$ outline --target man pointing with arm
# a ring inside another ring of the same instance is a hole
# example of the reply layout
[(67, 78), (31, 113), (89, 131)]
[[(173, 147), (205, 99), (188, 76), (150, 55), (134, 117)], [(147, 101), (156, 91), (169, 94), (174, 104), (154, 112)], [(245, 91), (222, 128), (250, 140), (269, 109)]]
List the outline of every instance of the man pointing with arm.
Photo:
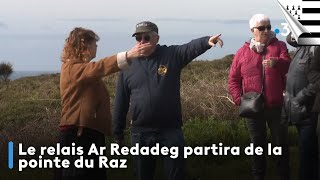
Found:
[[(181, 180), (185, 179), (185, 162), (183, 158), (184, 136), (181, 128), (182, 124), (180, 93), (180, 79), (182, 68), (184, 67), (194, 59), (205, 52), (217, 43), (222, 47), (224, 42), (219, 38), (221, 34), (214, 36), (208, 36), (196, 39), (186, 44), (169, 46), (158, 44), (159, 40), (158, 27), (154, 23), (147, 21), (136, 24), (136, 30), (133, 36), (138, 44), (150, 43), (153, 47), (149, 53), (145, 56), (132, 61), (129, 69), (125, 71), (120, 72), (117, 86), (113, 119), (113, 131), (118, 143), (123, 144), (123, 132), (126, 126), (126, 118), (130, 103), (132, 115), (131, 142), (133, 145), (139, 143), (140, 147), (144, 146), (151, 147), (158, 143), (161, 147), (165, 146), (169, 148), (174, 146), (179, 148), (179, 157), (175, 159), (165, 156), (161, 156), (167, 178), (171, 180)], [(156, 157), (152, 156), (134, 156), (136, 174), (139, 180), (152, 180), (154, 176)]]

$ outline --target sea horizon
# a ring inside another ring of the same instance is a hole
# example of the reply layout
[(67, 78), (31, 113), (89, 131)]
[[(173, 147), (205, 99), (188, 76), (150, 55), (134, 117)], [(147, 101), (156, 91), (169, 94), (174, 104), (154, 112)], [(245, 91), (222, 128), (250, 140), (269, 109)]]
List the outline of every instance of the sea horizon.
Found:
[(13, 71), (13, 72), (9, 78), (10, 80), (14, 80), (24, 77), (38, 76), (44, 74), (51, 74), (60, 73), (60, 71)]

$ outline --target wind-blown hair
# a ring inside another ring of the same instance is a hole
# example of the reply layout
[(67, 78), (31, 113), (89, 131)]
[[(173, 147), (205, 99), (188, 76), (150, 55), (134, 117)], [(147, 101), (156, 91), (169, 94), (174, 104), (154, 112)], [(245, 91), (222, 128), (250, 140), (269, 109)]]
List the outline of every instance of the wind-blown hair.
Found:
[(62, 52), (61, 59), (62, 62), (72, 61), (77, 62), (81, 62), (85, 61), (85, 52), (88, 48), (89, 45), (94, 41), (98, 41), (99, 37), (96, 33), (91, 30), (80, 27), (77, 27), (71, 31), (68, 38), (66, 38), (64, 47)]
[(258, 23), (263, 22), (270, 22), (270, 21), (269, 17), (263, 14), (257, 14), (253, 15), (253, 17), (249, 20), (249, 24), (250, 28), (251, 29), (257, 25)]

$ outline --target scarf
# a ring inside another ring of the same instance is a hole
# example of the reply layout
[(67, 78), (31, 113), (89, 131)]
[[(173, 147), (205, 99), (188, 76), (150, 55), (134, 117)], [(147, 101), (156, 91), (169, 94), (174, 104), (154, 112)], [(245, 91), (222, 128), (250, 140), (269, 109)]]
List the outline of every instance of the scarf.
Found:
[(264, 52), (265, 49), (268, 44), (269, 44), (270, 40), (274, 38), (275, 37), (275, 33), (272, 31), (270, 31), (270, 36), (267, 44), (263, 44), (259, 42), (256, 41), (255, 38), (251, 38), (249, 48), (250, 46), (250, 49), (257, 52), (258, 53), (260, 53)]

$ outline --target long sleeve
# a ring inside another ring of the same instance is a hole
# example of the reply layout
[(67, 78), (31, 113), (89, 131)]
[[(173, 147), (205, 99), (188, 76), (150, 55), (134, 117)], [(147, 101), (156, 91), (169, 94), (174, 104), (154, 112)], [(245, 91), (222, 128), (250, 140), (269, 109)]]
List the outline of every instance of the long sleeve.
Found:
[(119, 75), (117, 83), (116, 93), (115, 100), (113, 118), (113, 133), (117, 139), (123, 139), (123, 134), (124, 130), (126, 127), (126, 119), (129, 107), (130, 97), (130, 93), (128, 88), (124, 80), (123, 73), (124, 72), (120, 72)]
[(313, 58), (311, 58), (311, 60), (308, 64), (306, 71), (307, 76), (309, 83), (309, 85), (301, 90), (296, 96), (297, 100), (300, 104), (305, 104), (311, 101), (319, 91), (320, 89), (320, 48), (315, 47), (314, 52), (308, 52), (312, 54)]
[(171, 46), (174, 50), (175, 57), (179, 62), (180, 67), (182, 68), (192, 61), (194, 59), (205, 52), (212, 47), (208, 44), (208, 42), (210, 38), (211, 37), (207, 36), (205, 37), (204, 37), (196, 39), (193, 40), (188, 43), (181, 45)]
[(313, 99), (317, 92), (316, 89), (316, 85), (314, 84), (309, 84), (309, 85), (301, 90), (297, 93), (296, 98), (299, 103), (299, 104), (304, 105), (311, 101)]
[(96, 62), (82, 63), (75, 63), (71, 66), (70, 72), (75, 81), (79, 83), (85, 82), (89, 81), (93, 79), (98, 79), (104, 76), (106, 76), (119, 71), (119, 70), (128, 68), (128, 65), (126, 57), (126, 52), (122, 52), (115, 55), (108, 57), (106, 57)]
[(98, 79), (102, 77), (116, 72), (120, 70), (118, 66), (117, 61), (116, 55), (102, 59), (97, 62), (81, 63), (76, 63), (69, 67), (67, 68), (71, 68), (69, 72), (73, 75), (72, 76), (76, 82), (80, 83), (92, 80), (93, 79)]
[(242, 92), (242, 81), (240, 68), (239, 63), (239, 56), (240, 58), (239, 51), (238, 51), (234, 57), (230, 70), (228, 80), (228, 84), (229, 92), (231, 95), (235, 104), (238, 105), (240, 105), (240, 100)]
[(276, 59), (277, 61), (277, 63), (275, 67), (280, 72), (282, 80), (283, 80), (283, 88), (285, 88), (286, 80), (286, 75), (288, 71), (290, 64), (291, 60), (290, 56), (288, 52), (288, 50), (285, 43), (284, 42), (280, 42), (280, 56)]
[(320, 88), (320, 48), (319, 46), (315, 46), (314, 52), (314, 56), (311, 60), (308, 71), (307, 76), (310, 83), (315, 84), (317, 92), (319, 92)]
[(285, 74), (286, 74), (289, 68), (289, 67), (291, 60), (290, 56), (288, 52), (288, 50), (285, 43), (284, 42), (280, 42), (280, 55), (277, 59), (278, 61), (276, 65), (276, 68), (280, 68), (282, 73)]

